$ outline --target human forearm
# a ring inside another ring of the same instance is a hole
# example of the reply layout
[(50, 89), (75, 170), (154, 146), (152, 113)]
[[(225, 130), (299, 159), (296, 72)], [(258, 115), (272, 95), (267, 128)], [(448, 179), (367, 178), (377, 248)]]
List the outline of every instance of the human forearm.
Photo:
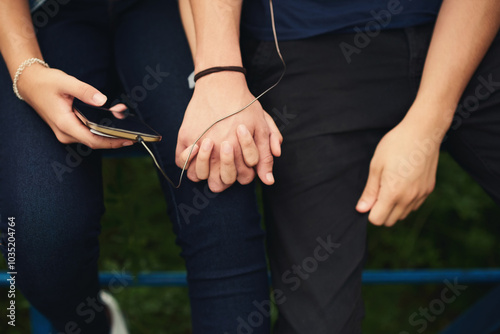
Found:
[[(201, 147), (196, 159), (190, 164), (187, 174), (191, 180), (196, 181), (207, 179), (210, 189), (217, 192), (226, 189), (236, 180), (242, 184), (248, 184), (255, 176), (255, 170), (264, 183), (269, 185), (275, 182), (272, 173), (273, 156), (279, 156), (282, 137), (272, 119), (262, 108), (258, 101), (225, 120), (228, 115), (240, 109), (255, 99), (248, 89), (244, 75), (238, 72), (224, 71), (202, 77), (196, 84), (194, 94), (188, 107), (179, 133), (176, 154), (176, 161), (179, 167), (183, 166), (188, 158), (188, 150), (196, 141), (198, 136), (217, 122), (213, 129), (206, 133), (200, 143)], [(239, 44), (239, 30), (242, 0), (190, 0), (195, 33), (194, 40), (190, 28), (188, 10), (185, 3), (180, 4), (185, 28), (194, 55), (195, 73), (217, 66), (242, 66), (242, 59)]]
[(440, 148), (442, 140), (451, 124), (459, 99), (490, 45), (500, 25), (500, 2), (493, 0), (476, 1), (472, 0), (444, 0), (435, 28), (425, 65), (421, 84), (415, 101), (403, 120), (383, 137), (377, 147), (370, 164), (370, 170), (367, 183), (356, 208), (360, 212), (370, 212), (368, 219), (374, 224), (391, 226), (399, 220), (406, 218), (409, 213), (419, 208), (434, 188)]
[[(50, 126), (58, 140), (63, 144), (76, 143), (82, 143), (91, 148), (116, 148), (134, 143), (128, 140), (106, 138), (92, 134), (74, 114), (72, 106), (73, 96), (86, 103), (97, 106), (103, 105), (107, 98), (95, 88), (59, 70), (40, 66), (37, 62), (23, 71), (17, 84), (20, 95), (27, 103), (31, 105), (43, 120)], [(0, 51), (8, 67), (11, 77), (14, 78), (19, 67), (23, 62), (31, 58), (43, 59), (31, 19), (30, 12), (27, 0), (0, 0)]]
[(36, 37), (34, 29), (32, 24), (31, 17), (27, 0), (0, 0), (0, 50), (9, 70), (10, 75), (13, 78), (17, 69), (22, 62), (33, 57), (42, 59), (42, 55)]
[(194, 21), (191, 6), (190, 0), (179, 0), (179, 6), (181, 18), (183, 26), (190, 48), (192, 56), (194, 57), (196, 50), (196, 41)]
[(215, 66), (241, 66), (242, 62), (239, 44), (239, 31), (242, 0), (190, 0), (193, 15), (196, 34), (195, 53), (194, 59), (196, 72)]
[(451, 124), (452, 118), (459, 100), (465, 88), (485, 54), (500, 27), (500, 2), (496, 0), (485, 0), (481, 1), (469, 0), (444, 0), (443, 4), (438, 17), (425, 65), (422, 80), (415, 104), (426, 108), (412, 108), (409, 113), (416, 111), (420, 120), (427, 119), (433, 123), (439, 122), (443, 127), (443, 134)]

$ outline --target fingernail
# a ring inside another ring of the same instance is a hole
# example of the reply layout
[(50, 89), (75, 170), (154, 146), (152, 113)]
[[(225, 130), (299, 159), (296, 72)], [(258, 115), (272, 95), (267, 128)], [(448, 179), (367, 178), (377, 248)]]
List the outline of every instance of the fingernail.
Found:
[(238, 126), (237, 130), (240, 135), (245, 136), (243, 135), (248, 135), (249, 133), (248, 129), (242, 124)]
[(102, 105), (107, 101), (107, 97), (101, 93), (97, 93), (93, 96), (93, 100), (96, 104), (100, 105)]
[(359, 201), (357, 205), (357, 209), (363, 211), (367, 210), (368, 208), (368, 203), (364, 201)]
[(202, 150), (205, 151), (209, 151), (211, 148), (212, 144), (210, 140), (206, 139), (205, 139), (202, 144)]
[(266, 177), (268, 181), (268, 182), (273, 183), (274, 183), (274, 178), (272, 173), (268, 173), (266, 176)]
[(229, 142), (226, 141), (222, 143), (222, 149), (223, 153), (229, 154), (229, 152), (230, 154), (232, 150), (232, 146), (229, 143)]
[(131, 141), (127, 141), (123, 143), (124, 148), (126, 146), (131, 146), (135, 143)]

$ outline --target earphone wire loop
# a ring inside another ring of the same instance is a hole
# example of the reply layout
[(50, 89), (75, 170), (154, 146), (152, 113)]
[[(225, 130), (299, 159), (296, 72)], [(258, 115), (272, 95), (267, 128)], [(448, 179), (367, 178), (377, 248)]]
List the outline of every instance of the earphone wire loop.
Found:
[(181, 184), (182, 180), (182, 174), (179, 180), (177, 187), (174, 183), (168, 176), (159, 164), (156, 158), (153, 153), (146, 144), (142, 137), (140, 136), (138, 136), (136, 140), (142, 144), (153, 159), (154, 162), (157, 168), (168, 182), (175, 188), (179, 188)]

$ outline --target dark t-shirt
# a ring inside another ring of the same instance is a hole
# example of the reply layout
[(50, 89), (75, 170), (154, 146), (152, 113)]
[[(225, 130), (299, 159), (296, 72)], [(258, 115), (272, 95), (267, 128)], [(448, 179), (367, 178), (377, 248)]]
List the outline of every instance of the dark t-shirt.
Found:
[[(432, 22), (436, 19), (442, 0), (273, 0), (277, 34), (280, 40), (289, 40), (305, 38), (331, 32), (343, 32), (370, 31), (374, 32), (384, 29), (389, 29), (413, 26)], [(245, 0), (242, 15), (242, 30), (255, 38), (262, 40), (273, 40), (269, 6), (269, 0)]]

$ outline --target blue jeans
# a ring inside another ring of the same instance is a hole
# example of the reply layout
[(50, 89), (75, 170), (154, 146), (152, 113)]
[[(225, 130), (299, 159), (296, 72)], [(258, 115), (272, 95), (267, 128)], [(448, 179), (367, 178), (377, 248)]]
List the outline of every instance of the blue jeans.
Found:
[[(0, 219), (3, 248), (6, 244), (7, 217), (16, 217), (16, 252), (17, 286), (34, 306), (51, 321), (58, 331), (66, 334), (68, 326), (80, 328), (82, 333), (108, 333), (109, 328), (104, 312), (88, 313), (91, 303), (96, 311), (103, 308), (97, 296), (99, 290), (98, 271), (100, 220), (104, 211), (100, 151), (93, 151), (81, 144), (67, 145), (60, 144), (51, 130), (30, 106), (18, 100), (12, 92), (12, 83), (3, 61), (0, 65), (0, 162)], [(59, 7), (57, 14), (41, 27), (39, 22), (37, 35), (46, 61), (52, 66), (94, 86), (110, 96), (123, 87), (127, 93), (125, 100), (137, 110), (144, 119), (163, 135), (163, 141), (154, 146), (154, 151), (173, 180), (180, 174), (174, 162), (177, 133), (191, 93), (186, 77), (193, 71), (191, 59), (180, 21), (176, 1), (152, 0), (133, 2), (111, 15), (106, 0), (73, 0)], [(205, 183), (192, 183), (185, 179), (180, 189), (173, 189), (162, 179), (162, 185), (179, 244), (186, 263), (192, 312), (193, 333), (236, 333), (240, 318), (245, 319), (255, 310), (254, 301), (268, 300), (269, 295), (264, 242), (253, 186), (234, 186), (219, 195), (211, 193)], [(269, 318), (263, 317), (264, 325), (252, 333), (269, 333)]]

